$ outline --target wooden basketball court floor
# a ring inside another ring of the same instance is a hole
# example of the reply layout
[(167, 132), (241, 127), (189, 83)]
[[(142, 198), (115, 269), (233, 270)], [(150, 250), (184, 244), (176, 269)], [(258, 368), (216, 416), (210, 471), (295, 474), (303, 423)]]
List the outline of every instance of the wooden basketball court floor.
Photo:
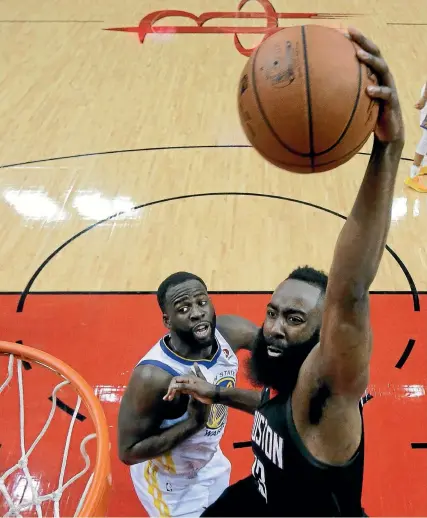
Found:
[[(370, 516), (427, 516), (427, 242), (426, 237), (427, 197), (403, 186), (419, 136), (418, 115), (413, 106), (426, 79), (427, 15), (424, 0), (339, 1), (335, 0), (260, 0), (238, 3), (233, 0), (151, 0), (147, 1), (7, 0), (0, 4), (1, 79), (0, 204), (1, 230), (0, 267), (1, 339), (37, 347), (57, 356), (79, 371), (93, 386), (105, 409), (111, 431), (113, 483), (109, 516), (145, 516), (134, 494), (127, 468), (116, 459), (117, 408), (133, 367), (164, 330), (153, 293), (162, 279), (177, 269), (192, 271), (204, 278), (213, 294), (217, 313), (237, 313), (261, 323), (268, 294), (296, 265), (307, 264), (328, 270), (338, 233), (351, 207), (366, 166), (371, 142), (347, 164), (330, 173), (304, 176), (291, 174), (268, 165), (248, 145), (239, 124), (236, 106), (236, 83), (246, 57), (270, 27), (316, 22), (338, 27), (355, 24), (380, 45), (397, 79), (406, 124), (407, 138), (395, 194), (389, 246), (372, 289), (372, 313), (375, 347), (366, 416), (367, 447), (364, 504)], [(249, 440), (251, 417), (232, 411), (222, 447), (233, 463), (232, 481), (248, 475), (252, 456), (249, 448), (234, 448), (235, 443)], [(10, 400), (1, 416), (0, 472), (17, 460), (17, 397), (9, 391)], [(50, 404), (44, 383), (31, 380), (35, 369), (23, 372), (34, 415), (26, 423), (30, 436), (40, 429)], [(48, 487), (56, 451), (60, 455), (65, 440), (53, 432), (32, 469), (40, 487)], [(17, 479), (11, 482), (16, 499), (25, 498), (26, 485)], [(243, 354), (239, 385), (245, 386)], [(0, 361), (1, 377), (6, 376), (6, 362)], [(64, 411), (58, 419), (70, 419)]]

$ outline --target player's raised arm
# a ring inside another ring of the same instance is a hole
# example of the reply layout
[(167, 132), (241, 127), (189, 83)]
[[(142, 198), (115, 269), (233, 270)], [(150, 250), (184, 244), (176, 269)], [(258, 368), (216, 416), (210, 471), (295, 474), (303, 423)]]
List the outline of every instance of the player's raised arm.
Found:
[(161, 432), (160, 425), (164, 418), (166, 402), (162, 399), (173, 376), (161, 369), (148, 365), (143, 365), (135, 368), (122, 400), (120, 407), (118, 422), (118, 436), (119, 456), (122, 462), (128, 465), (135, 464), (158, 456), (170, 450), (198, 431), (205, 425), (209, 407), (199, 402), (193, 402), (188, 405), (189, 417), (172, 427)]
[(377, 272), (383, 254), (390, 225), (392, 204), (396, 175), (404, 143), (404, 126), (398, 97), (393, 77), (378, 48), (358, 31), (350, 29), (350, 36), (361, 48), (357, 54), (359, 59), (374, 71), (379, 81), (378, 86), (368, 88), (368, 95), (380, 102), (380, 111), (371, 158), (352, 210), (340, 234), (336, 245), (326, 294), (320, 346), (320, 377), (326, 380), (334, 393), (360, 398), (367, 386), (369, 362), (371, 351), (371, 334), (369, 314), (369, 288)]

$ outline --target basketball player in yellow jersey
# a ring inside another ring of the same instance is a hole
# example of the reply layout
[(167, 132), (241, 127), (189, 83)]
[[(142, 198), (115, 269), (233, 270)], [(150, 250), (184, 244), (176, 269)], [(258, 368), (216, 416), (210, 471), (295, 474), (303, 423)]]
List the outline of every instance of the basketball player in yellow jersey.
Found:
[(411, 167), (410, 174), (405, 181), (405, 185), (421, 193), (427, 193), (427, 186), (422, 183), (420, 179), (421, 175), (427, 175), (427, 82), (425, 83), (421, 91), (421, 97), (415, 105), (415, 109), (420, 110), (420, 126), (422, 130), (422, 135), (416, 149), (413, 163)]
[[(234, 387), (238, 366), (236, 352), (238, 348), (248, 348), (257, 329), (255, 325), (239, 317), (227, 316), (216, 316), (204, 282), (197, 276), (184, 272), (177, 272), (163, 281), (157, 292), (158, 302), (163, 314), (163, 320), (170, 333), (160, 339), (141, 360), (134, 370), (120, 406), (118, 430), (119, 434), (119, 454), (122, 461), (130, 466), (132, 480), (138, 497), (150, 516), (197, 517), (229, 486), (230, 463), (219, 447), (227, 419), (227, 407), (222, 405), (206, 405), (184, 395), (172, 403), (163, 399), (173, 377), (194, 372), (193, 365), (196, 360), (200, 367), (197, 371), (198, 375), (217, 387)], [(239, 341), (235, 340), (238, 327)]]

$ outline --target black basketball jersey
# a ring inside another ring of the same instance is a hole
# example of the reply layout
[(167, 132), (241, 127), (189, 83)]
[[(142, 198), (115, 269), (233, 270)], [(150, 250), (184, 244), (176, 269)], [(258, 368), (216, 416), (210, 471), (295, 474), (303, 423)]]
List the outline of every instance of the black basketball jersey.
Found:
[(278, 395), (270, 399), (269, 389), (264, 389), (260, 407), (255, 413), (251, 439), (255, 458), (252, 470), (259, 491), (266, 501), (267, 509), (265, 516), (318, 516), (341, 517), (366, 516), (361, 506), (364, 454), (363, 419), (362, 422), (362, 440), (356, 453), (345, 465), (337, 466), (328, 465), (315, 459), (304, 445), (296, 429), (292, 414), (291, 398), (288, 393), (284, 396)]

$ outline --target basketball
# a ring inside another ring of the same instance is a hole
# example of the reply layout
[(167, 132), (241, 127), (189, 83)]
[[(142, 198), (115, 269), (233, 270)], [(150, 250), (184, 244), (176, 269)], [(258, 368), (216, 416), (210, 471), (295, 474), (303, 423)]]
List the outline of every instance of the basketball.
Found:
[(296, 173), (311, 173), (331, 170), (350, 160), (363, 146), (375, 127), (378, 114), (378, 102), (371, 99), (366, 92), (366, 87), (378, 81), (371, 70), (357, 59), (356, 52), (357, 46), (336, 29), (315, 25), (287, 27), (268, 37), (253, 53), (247, 62), (241, 75), (238, 92), (238, 110), (243, 129), (252, 146), (267, 160), (280, 168)]

